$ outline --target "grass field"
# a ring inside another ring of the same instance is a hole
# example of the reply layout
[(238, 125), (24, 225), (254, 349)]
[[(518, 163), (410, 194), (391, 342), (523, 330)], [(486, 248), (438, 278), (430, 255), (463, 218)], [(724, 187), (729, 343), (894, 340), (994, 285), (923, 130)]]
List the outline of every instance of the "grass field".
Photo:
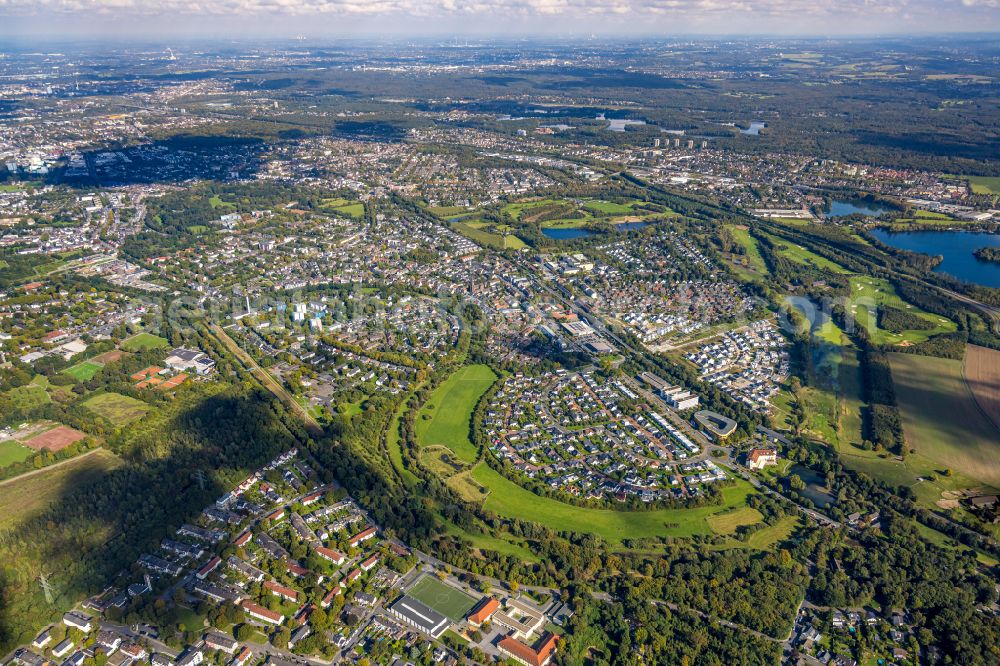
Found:
[(424, 575), (412, 586), (406, 592), (407, 594), (456, 622), (464, 618), (476, 604), (478, 600), (430, 575)]
[(817, 267), (821, 269), (840, 274), (846, 274), (850, 272), (842, 266), (828, 259), (790, 241), (772, 236), (769, 236), (777, 249), (778, 254), (792, 262), (804, 265), (809, 265)]
[(473, 469), (473, 478), (491, 491), (483, 507), (499, 515), (540, 523), (558, 531), (570, 531), (595, 534), (613, 543), (619, 543), (624, 539), (657, 536), (689, 536), (712, 533), (707, 520), (709, 516), (745, 506), (746, 497), (754, 491), (748, 482), (737, 480), (736, 485), (723, 490), (724, 504), (685, 509), (665, 509), (636, 512), (583, 508), (563, 503), (554, 499), (541, 497), (505, 478), (486, 464), (482, 463)]
[(129, 338), (122, 342), (121, 347), (124, 351), (134, 352), (147, 349), (154, 349), (163, 348), (168, 346), (168, 341), (164, 338), (148, 333), (143, 332)]
[(992, 486), (1000, 486), (1000, 432), (982, 412), (963, 376), (961, 361), (904, 354), (889, 354), (907, 445), (943, 468), (950, 468)]
[(612, 215), (626, 215), (630, 214), (636, 201), (629, 202), (628, 204), (622, 204), (598, 199), (584, 200), (584, 206), (597, 212)]
[(32, 455), (33, 451), (14, 440), (5, 440), (0, 442), (0, 467), (4, 467), (11, 464), (25, 460)]
[(427, 402), (417, 415), (415, 430), (417, 441), (421, 446), (442, 445), (450, 448), (457, 458), (467, 463), (473, 463), (479, 455), (469, 438), (470, 424), (469, 420), (476, 403), (497, 378), (491, 369), (484, 365), (464, 366), (454, 373), (434, 391)]
[(187, 606), (177, 605), (170, 611), (176, 622), (183, 624), (186, 630), (200, 633), (203, 629), (205, 625), (205, 617), (200, 615), (193, 609)]
[(116, 425), (123, 425), (141, 418), (151, 409), (146, 403), (130, 397), (114, 393), (103, 393), (92, 397), (82, 403), (84, 407), (107, 419)]
[(512, 234), (508, 234), (502, 235), (498, 233), (492, 233), (476, 227), (473, 223), (463, 222), (457, 222), (452, 225), (453, 229), (462, 235), (481, 245), (497, 249), (509, 249), (518, 250), (526, 247), (525, 242), (517, 236)]
[(470, 470), (466, 470), (450, 476), (446, 480), (446, 484), (460, 496), (465, 500), (471, 502), (480, 502), (488, 495), (489, 490), (480, 484), (473, 478)]
[(111, 453), (101, 448), (91, 453), (77, 457), (49, 469), (20, 476), (0, 484), (0, 529), (8, 527), (39, 514), (53, 501), (58, 499), (66, 490), (69, 483), (78, 486), (102, 480), (107, 473), (120, 465), (119, 459)]
[[(940, 547), (948, 549), (958, 549), (967, 550), (967, 546), (956, 541), (947, 535), (914, 520), (912, 523), (921, 537), (934, 544)], [(977, 559), (987, 566), (993, 567), (997, 565), (997, 560), (993, 557), (987, 554), (977, 550)]]
[(12, 388), (7, 392), (12, 401), (14, 406), (23, 410), (31, 409), (48, 404), (51, 400), (49, 395), (44, 386), (33, 382), (24, 386)]
[(968, 180), (973, 193), (978, 194), (985, 194), (1000, 195), (1000, 177), (969, 176)]
[(104, 366), (91, 360), (87, 360), (72, 366), (62, 371), (63, 373), (72, 377), (79, 382), (87, 381), (93, 378)]
[(734, 534), (738, 528), (742, 526), (755, 524), (763, 520), (762, 514), (755, 509), (748, 507), (739, 508), (709, 516), (706, 520), (711, 530), (717, 534), (725, 535)]
[(548, 206), (568, 203), (560, 199), (545, 198), (532, 201), (510, 203), (503, 206), (502, 211), (508, 214), (515, 220), (520, 220), (525, 214), (533, 209)]
[(771, 548), (776, 544), (788, 539), (797, 526), (800, 524), (800, 518), (796, 515), (791, 515), (783, 518), (773, 525), (762, 528), (747, 537), (745, 542), (748, 547), (761, 550), (767, 550)]
[(438, 217), (448, 218), (457, 216), (468, 212), (468, 209), (462, 206), (430, 206), (426, 209)]
[(471, 542), (474, 548), (493, 551), (519, 558), (525, 561), (535, 562), (539, 558), (522, 545), (488, 533), (488, 528), (484, 528), (483, 533), (474, 533), (467, 531), (448, 521), (442, 521), (443, 527), (448, 534)]
[(235, 205), (229, 202), (224, 201), (217, 195), (213, 195), (209, 200), (210, 206), (214, 209), (220, 208), (225, 208), (230, 209), (235, 208)]
[[(872, 339), (878, 344), (912, 344), (922, 342), (936, 335), (954, 332), (957, 328), (954, 322), (935, 314), (924, 311), (904, 301), (898, 294), (892, 284), (883, 279), (859, 276), (850, 278), (851, 300), (850, 310), (858, 326), (867, 328), (872, 335)], [(896, 333), (879, 328), (877, 324), (877, 306), (887, 306), (906, 311), (931, 323), (935, 326), (925, 330), (912, 330)]]
[(360, 203), (354, 203), (333, 208), (335, 212), (354, 218), (358, 218), (364, 215), (364, 204)]
[(750, 268), (762, 275), (767, 275), (768, 271), (764, 259), (760, 253), (757, 241), (749, 232), (748, 228), (741, 226), (732, 226), (730, 229), (734, 239), (746, 250), (744, 256), (747, 261)]
[(974, 345), (967, 345), (963, 371), (967, 383), (976, 401), (983, 412), (989, 418), (996, 428), (1000, 429), (1000, 351), (990, 349)]

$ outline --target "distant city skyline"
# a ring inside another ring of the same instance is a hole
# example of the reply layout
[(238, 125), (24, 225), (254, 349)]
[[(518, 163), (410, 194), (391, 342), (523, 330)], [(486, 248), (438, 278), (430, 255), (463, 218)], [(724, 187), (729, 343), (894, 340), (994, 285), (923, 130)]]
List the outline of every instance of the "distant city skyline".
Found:
[(0, 37), (23, 38), (55, 36), (145, 38), (182, 36), (227, 38), (237, 36), (318, 38), (357, 35), (412, 36), (466, 35), (478, 37), (528, 35), (585, 36), (714, 35), (790, 35), (829, 36), (958, 32), (988, 32), (1000, 30), (1000, 0), (836, 0), (824, 4), (809, 0), (535, 0), (267, 0), (56, 0), (0, 0)]

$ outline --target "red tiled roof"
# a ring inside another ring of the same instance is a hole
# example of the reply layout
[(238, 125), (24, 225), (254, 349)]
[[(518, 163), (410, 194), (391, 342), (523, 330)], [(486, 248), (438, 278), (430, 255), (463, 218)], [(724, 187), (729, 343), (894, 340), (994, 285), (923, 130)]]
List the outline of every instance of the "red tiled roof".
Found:
[(370, 527), (351, 537), (350, 544), (355, 545), (361, 541), (375, 534), (376, 530), (374, 527)]
[(534, 648), (510, 636), (504, 638), (498, 643), (498, 647), (514, 657), (534, 666), (544, 666), (556, 651), (556, 643), (558, 635), (547, 632), (538, 643), (538, 649)]
[(264, 587), (273, 593), (292, 599), (297, 599), (298, 593), (296, 590), (289, 588), (272, 581), (265, 581)]
[(321, 603), (324, 608), (329, 607), (332, 603), (333, 599), (338, 595), (342, 594), (342, 589), (338, 586), (330, 590), (324, 597)]
[(198, 576), (203, 578), (213, 571), (221, 562), (221, 558), (215, 555), (211, 560), (202, 567), (197, 573)]
[(481, 624), (488, 620), (499, 607), (499, 603), (497, 599), (490, 597), (484, 597), (472, 612), (468, 616), (468, 621), (475, 624)]
[(249, 600), (242, 600), (241, 605), (247, 612), (268, 618), (274, 622), (279, 623), (283, 617), (280, 613), (272, 611)]
[(307, 575), (309, 572), (309, 570), (295, 562), (291, 561), (285, 561), (286, 567), (289, 572), (294, 575), (300, 577)]
[(344, 561), (345, 557), (344, 555), (332, 549), (321, 546), (315, 548), (316, 553), (320, 556), (333, 562), (336, 564), (340, 564)]

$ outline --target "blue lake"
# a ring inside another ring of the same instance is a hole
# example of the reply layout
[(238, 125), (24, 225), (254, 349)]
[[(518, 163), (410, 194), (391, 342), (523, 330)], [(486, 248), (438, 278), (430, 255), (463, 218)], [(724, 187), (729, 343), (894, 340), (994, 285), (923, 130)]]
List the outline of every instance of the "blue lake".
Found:
[(757, 121), (752, 121), (748, 129), (739, 129), (740, 133), (744, 135), (750, 135), (754, 136), (759, 135), (761, 129), (763, 129), (766, 127), (766, 123)]
[(860, 214), (868, 216), (877, 216), (889, 211), (890, 209), (868, 202), (861, 200), (850, 201), (844, 200), (836, 200), (831, 203), (830, 210), (825, 214), (829, 217), (841, 217), (853, 214)]
[(627, 222), (621, 223), (616, 226), (616, 229), (620, 231), (629, 231), (634, 230), (641, 229), (648, 226), (648, 222), (637, 221), (639, 222)]
[(579, 238), (587, 237), (592, 235), (591, 231), (581, 228), (542, 228), (543, 235), (556, 240), (569, 240)]
[(876, 228), (871, 233), (882, 242), (895, 247), (934, 256), (939, 255), (944, 257), (943, 261), (936, 267), (935, 271), (949, 275), (964, 281), (995, 288), (1000, 288), (1000, 265), (979, 260), (972, 254), (976, 249), (989, 246), (1000, 246), (1000, 234), (981, 233), (961, 231), (891, 232)]
[[(569, 228), (542, 228), (543, 235), (556, 240), (569, 240), (591, 236), (594, 233), (584, 228), (573, 227)], [(635, 222), (627, 222), (616, 225), (616, 230), (624, 232), (640, 229), (645, 227), (650, 223), (641, 221)]]
[(609, 125), (606, 129), (616, 132), (625, 132), (628, 125), (645, 125), (645, 121), (641, 120), (621, 119), (608, 119)]

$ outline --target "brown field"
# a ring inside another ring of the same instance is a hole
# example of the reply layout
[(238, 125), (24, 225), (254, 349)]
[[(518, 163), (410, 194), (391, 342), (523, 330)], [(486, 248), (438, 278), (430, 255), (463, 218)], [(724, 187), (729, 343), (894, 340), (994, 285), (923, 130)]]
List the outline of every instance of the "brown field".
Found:
[(99, 355), (92, 360), (98, 363), (105, 364), (117, 361), (126, 356), (128, 356), (128, 353), (120, 350), (112, 350)]
[(969, 344), (966, 349), (966, 357), (963, 372), (967, 383), (979, 406), (997, 428), (1000, 429), (1000, 351)]
[(57, 452), (70, 445), (85, 438), (86, 434), (67, 426), (60, 425), (52, 429), (30, 438), (23, 442), (24, 445), (37, 451), (44, 449), (54, 452)]
[(936, 465), (937, 470), (951, 469), (970, 478), (994, 487), (1000, 487), (1000, 433), (978, 404), (963, 374), (963, 361), (891, 352), (889, 356), (907, 446)]

